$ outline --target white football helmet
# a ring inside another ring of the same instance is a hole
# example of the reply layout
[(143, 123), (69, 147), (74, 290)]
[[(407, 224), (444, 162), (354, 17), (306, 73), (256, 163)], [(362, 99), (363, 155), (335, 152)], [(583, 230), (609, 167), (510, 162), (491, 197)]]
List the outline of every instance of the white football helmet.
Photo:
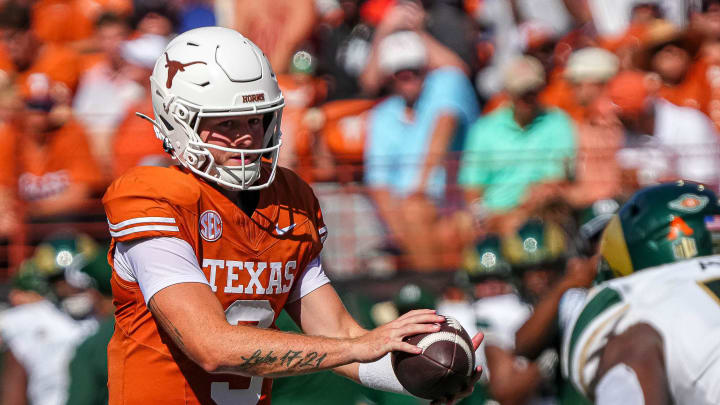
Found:
[[(156, 62), (150, 79), (154, 114), (157, 121), (152, 120), (157, 137), (163, 141), (163, 146), (184, 166), (199, 176), (232, 190), (254, 190), (268, 187), (275, 177), (281, 138), (280, 126), (284, 101), (275, 75), (266, 57), (256, 45), (235, 30), (219, 27), (204, 27), (185, 32), (172, 40)], [(233, 116), (262, 114), (265, 131), (262, 149), (237, 149), (204, 143), (197, 132), (201, 118)], [(237, 166), (217, 165), (209, 149), (231, 152), (240, 156), (242, 163)], [(271, 171), (265, 182), (256, 184), (260, 178), (263, 156), (271, 160)], [(251, 163), (245, 164), (245, 158), (249, 155), (253, 159)]]

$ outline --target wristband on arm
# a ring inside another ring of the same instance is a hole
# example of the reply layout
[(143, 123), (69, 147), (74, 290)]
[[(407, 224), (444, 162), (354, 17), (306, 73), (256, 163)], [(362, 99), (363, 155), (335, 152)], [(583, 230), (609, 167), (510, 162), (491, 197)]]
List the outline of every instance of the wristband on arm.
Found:
[(377, 361), (369, 363), (359, 363), (359, 379), (362, 385), (374, 389), (390, 392), (411, 395), (401, 384), (397, 378), (392, 367), (391, 360), (391, 354), (388, 353)]

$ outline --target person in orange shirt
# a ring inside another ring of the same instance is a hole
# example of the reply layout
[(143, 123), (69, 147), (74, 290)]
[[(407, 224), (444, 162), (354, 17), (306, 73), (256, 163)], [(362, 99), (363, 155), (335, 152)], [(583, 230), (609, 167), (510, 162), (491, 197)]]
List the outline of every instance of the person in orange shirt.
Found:
[(259, 2), (251, 0), (233, 0), (232, 13), (234, 20), (230, 25), (239, 31), (245, 33), (249, 39), (253, 40), (266, 54), (271, 63), (279, 73), (286, 73), (290, 68), (293, 53), (298, 49), (303, 42), (309, 39), (317, 19), (314, 2), (310, 0), (277, 0), (270, 2)]
[(294, 53), (288, 74), (278, 74), (278, 82), (286, 101), (286, 105), (283, 112), (282, 131), (284, 138), (284, 146), (280, 153), (280, 160), (283, 166), (296, 170), (301, 177), (308, 181), (312, 181), (314, 176), (313, 163), (313, 146), (314, 140), (306, 119), (308, 111), (312, 115), (313, 108), (324, 100), (327, 93), (327, 87), (324, 80), (314, 77), (316, 65), (315, 56), (304, 50)]
[(680, 30), (667, 21), (659, 20), (649, 26), (647, 33), (640, 50), (635, 57), (636, 67), (642, 70), (656, 73), (660, 83), (658, 95), (676, 105), (690, 107), (705, 111), (710, 95), (705, 74), (706, 67), (697, 64), (693, 65), (700, 44), (699, 39), (694, 37), (688, 32)]
[(11, 121), (0, 129), (0, 163), (0, 183), (7, 189), (12, 190), (28, 215), (35, 217), (44, 217), (77, 213), (85, 207), (94, 192), (99, 190), (101, 179), (98, 165), (92, 155), (82, 126), (67, 117), (67, 106), (59, 105), (49, 94), (50, 83), (41, 91), (39, 83), (34, 83), (33, 92), (24, 96), (24, 108), (19, 111)]
[(95, 31), (95, 21), (105, 12), (112, 12), (123, 15), (128, 15), (132, 8), (132, 0), (38, 0), (32, 6), (32, 31), (44, 42), (63, 43), (79, 51), (90, 51), (96, 48), (97, 44), (93, 39)]
[(75, 89), (80, 72), (80, 60), (76, 52), (60, 44), (44, 44), (31, 29), (30, 21), (30, 8), (13, 2), (7, 2), (0, 12), (0, 40), (9, 57), (10, 64), (6, 73), (10, 75), (17, 84), (25, 83), (31, 75), (42, 74), (55, 84), (64, 86), (67, 97)]
[[(130, 170), (111, 184), (103, 198), (112, 239), (108, 259), (113, 268), (112, 281), (116, 326), (108, 348), (109, 380), (109, 404), (269, 404), (273, 377), (301, 374), (330, 369), (373, 388), (403, 392), (390, 363), (390, 351), (421, 353), (422, 349), (402, 341), (405, 336), (438, 330), (444, 318), (429, 310), (417, 310), (374, 330), (365, 330), (349, 315), (324, 272), (319, 255), (328, 234), (320, 208), (311, 188), (290, 170), (278, 166), (281, 118), (284, 100), (268, 60), (257, 46), (234, 30), (218, 27), (206, 27), (187, 31), (170, 42), (158, 60), (150, 78), (155, 119), (151, 121), (164, 146), (182, 166), (173, 168), (141, 167)], [(305, 334), (291, 334), (277, 331), (273, 324), (284, 308)], [(479, 369), (468, 370), (467, 389), (457, 396), (468, 395), (479, 378)], [(479, 333), (474, 339), (475, 349), (483, 338)]]

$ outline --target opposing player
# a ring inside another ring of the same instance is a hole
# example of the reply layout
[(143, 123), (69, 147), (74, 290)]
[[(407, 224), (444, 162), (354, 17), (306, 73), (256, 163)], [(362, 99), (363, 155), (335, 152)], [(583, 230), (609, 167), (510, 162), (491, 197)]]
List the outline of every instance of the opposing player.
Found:
[[(325, 275), (318, 256), (327, 233), (318, 203), (310, 187), (289, 170), (277, 166), (283, 98), (269, 63), (259, 48), (234, 30), (210, 26), (182, 33), (171, 42), (157, 62), (150, 78), (157, 135), (182, 168), (141, 167), (131, 170), (111, 184), (103, 199), (112, 238), (109, 259), (114, 268), (112, 280), (116, 312), (116, 329), (108, 348), (110, 404), (270, 404), (271, 378), (329, 369), (374, 388), (403, 392), (390, 366), (389, 352), (396, 350), (419, 354), (420, 349), (401, 340), (406, 336), (438, 330), (442, 317), (429, 310), (413, 311), (395, 321), (371, 331), (364, 330), (350, 317)], [(274, 322), (283, 307), (294, 318), (305, 334), (283, 333), (273, 329)], [(468, 394), (479, 376), (479, 370), (468, 381)], [(478, 334), (473, 341), (477, 347), (482, 337)]]
[(720, 213), (716, 195), (701, 185), (680, 182), (649, 187), (636, 193), (611, 220), (603, 234), (601, 242), (601, 272), (616, 278), (592, 288), (582, 308), (571, 320), (563, 339), (562, 367), (576, 388), (597, 405), (682, 404), (705, 405), (720, 403), (720, 256), (712, 255), (712, 240), (705, 222)]

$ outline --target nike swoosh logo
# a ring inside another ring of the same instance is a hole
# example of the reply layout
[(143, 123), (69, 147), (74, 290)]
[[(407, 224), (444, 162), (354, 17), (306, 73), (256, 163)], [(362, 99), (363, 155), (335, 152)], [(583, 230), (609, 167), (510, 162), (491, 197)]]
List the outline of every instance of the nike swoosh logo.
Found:
[(278, 235), (283, 235), (292, 230), (296, 225), (297, 224), (292, 224), (288, 226), (283, 228), (279, 228), (277, 224), (276, 225), (275, 230)]

